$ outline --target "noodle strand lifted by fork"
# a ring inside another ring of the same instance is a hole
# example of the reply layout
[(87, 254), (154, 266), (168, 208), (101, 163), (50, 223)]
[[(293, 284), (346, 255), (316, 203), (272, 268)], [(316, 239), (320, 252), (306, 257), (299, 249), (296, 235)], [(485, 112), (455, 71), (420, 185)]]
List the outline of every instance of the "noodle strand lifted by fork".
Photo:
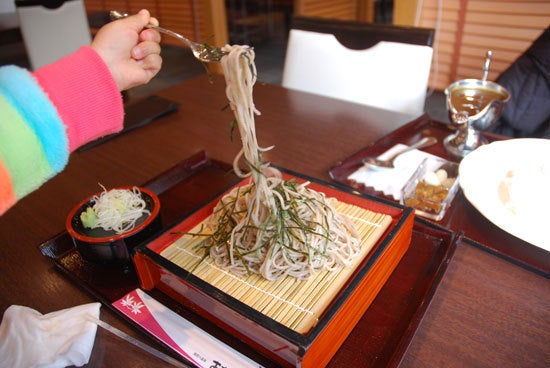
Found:
[[(253, 50), (246, 46), (226, 46), (222, 49), (229, 53), (221, 59), (226, 82), (226, 94), (235, 117), (243, 146), (233, 163), (234, 172), (242, 178), (251, 177), (247, 184), (235, 188), (220, 200), (207, 224), (212, 230), (212, 234), (201, 244), (217, 265), (239, 275), (258, 273), (270, 281), (289, 275), (304, 280), (321, 270), (333, 270), (349, 264), (360, 252), (359, 236), (353, 223), (346, 217), (335, 210), (334, 199), (329, 199), (322, 193), (309, 189), (307, 183), (299, 184), (294, 180), (284, 181), (279, 171), (262, 162), (261, 154), (273, 147), (259, 148), (255, 128), (255, 115), (260, 115), (253, 102), (253, 87), (256, 81), (256, 73)], [(245, 173), (238, 164), (244, 158), (250, 171)]]

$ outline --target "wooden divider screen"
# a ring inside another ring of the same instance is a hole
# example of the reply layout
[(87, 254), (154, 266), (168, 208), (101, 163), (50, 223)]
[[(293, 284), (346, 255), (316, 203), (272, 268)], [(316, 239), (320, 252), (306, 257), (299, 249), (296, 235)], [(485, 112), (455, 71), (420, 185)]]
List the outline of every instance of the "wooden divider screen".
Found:
[(301, 15), (305, 16), (318, 17), (346, 20), (356, 20), (358, 5), (356, 0), (335, 0), (331, 1), (315, 0), (296, 0), (294, 6), (295, 7), (294, 11), (295, 15)]
[[(493, 59), (488, 79), (493, 80), (521, 55), (530, 45), (550, 24), (550, 0), (394, 0), (394, 24), (414, 26), (436, 29), (432, 69), (429, 86), (438, 90), (442, 90), (456, 80), (467, 78), (480, 78), (487, 49), (493, 51)], [(86, 9), (88, 13), (118, 9), (135, 12), (142, 8), (147, 8), (157, 17), (163, 26), (202, 42), (206, 42), (220, 47), (228, 42), (228, 29), (224, 0), (85, 0)], [(298, 15), (347, 20), (372, 21), (374, 0), (294, 0), (294, 14)], [(163, 42), (176, 45), (179, 41), (164, 37)]]
[[(106, 0), (84, 0), (88, 15), (100, 12), (104, 12), (115, 9), (125, 11), (129, 13), (134, 13), (144, 8), (148, 9), (159, 21), (163, 27), (184, 35), (199, 42), (205, 42), (217, 46), (222, 46), (228, 43), (228, 33), (224, 2), (217, 0)], [(163, 36), (163, 43), (175, 45), (181, 45), (181, 41), (171, 37)]]
[[(434, 89), (442, 90), (456, 80), (467, 78), (481, 78), (484, 61), (488, 50), (494, 51), (489, 76), (489, 80), (494, 80), (529, 47), (534, 40), (550, 25), (550, 0), (394, 0), (394, 24), (435, 29), (434, 55), (429, 85)], [(299, 15), (348, 20), (373, 21), (373, 0), (296, 0), (294, 14)]]
[[(550, 2), (546, 0), (533, 1), (529, 0), (408, 0), (395, 1), (394, 22), (403, 25), (414, 25), (417, 18), (417, 26), (436, 29), (434, 48), (434, 56), (430, 85), (436, 89), (441, 90), (456, 80), (467, 78), (481, 78), (483, 65), (487, 50), (493, 50), (493, 59), (488, 79), (494, 80), (529, 47), (534, 40), (550, 25)], [(416, 9), (421, 9), (420, 13), (416, 15)], [(410, 3), (420, 4), (418, 8)]]
[(318, 17), (334, 19), (374, 22), (374, 4), (376, 0), (294, 0), (294, 15), (313, 17)]
[[(216, 0), (84, 0), (86, 11), (89, 16), (95, 13), (107, 12), (114, 9), (131, 13), (135, 13), (142, 9), (147, 9), (158, 19), (161, 26), (183, 35), (198, 42), (205, 43), (216, 46), (225, 46), (229, 40), (226, 14), (224, 1)], [(180, 40), (173, 37), (163, 35), (161, 43), (165, 44), (185, 47)], [(222, 70), (220, 64), (212, 64), (208, 67), (211, 72), (221, 74)]]

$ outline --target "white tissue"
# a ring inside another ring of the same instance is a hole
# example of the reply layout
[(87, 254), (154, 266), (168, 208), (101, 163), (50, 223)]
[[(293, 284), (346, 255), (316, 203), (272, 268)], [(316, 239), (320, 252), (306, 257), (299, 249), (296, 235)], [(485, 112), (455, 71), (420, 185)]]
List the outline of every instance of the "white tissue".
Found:
[[(415, 149), (404, 153), (398, 157), (394, 162), (394, 168), (375, 168), (369, 165), (364, 165), (350, 175), (348, 179), (372, 188), (377, 191), (383, 192), (384, 195), (393, 197), (398, 202), (402, 196), (402, 189), (415, 171), (425, 158), (430, 157), (434, 158), (435, 156), (426, 152)], [(407, 148), (407, 146), (402, 144), (397, 144), (379, 156), (380, 159), (384, 159)]]
[(27, 307), (14, 305), (9, 307), (5, 312), (0, 327), (0, 367), (11, 368), (15, 367), (26, 368), (36, 367), (47, 368), (73, 366), (81, 366), (88, 363), (96, 335), (97, 325), (87, 320), (87, 315), (99, 318), (100, 303), (91, 303), (58, 311), (43, 315), (35, 310)]

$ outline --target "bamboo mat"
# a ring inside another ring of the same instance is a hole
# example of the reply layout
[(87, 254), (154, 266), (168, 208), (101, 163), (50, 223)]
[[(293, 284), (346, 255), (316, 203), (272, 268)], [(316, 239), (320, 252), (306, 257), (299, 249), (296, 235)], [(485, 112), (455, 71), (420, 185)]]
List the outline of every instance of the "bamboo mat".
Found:
[[(360, 255), (356, 258), (349, 267), (343, 267), (335, 271), (325, 271), (317, 274), (305, 281), (299, 281), (295, 278), (290, 276), (274, 281), (270, 281), (258, 275), (240, 277), (218, 267), (209, 259), (203, 260), (200, 264), (201, 254), (196, 253), (193, 247), (204, 238), (188, 235), (184, 235), (171, 244), (161, 252), (161, 256), (250, 307), (295, 331), (302, 334), (307, 333), (318, 321), (324, 311), (388, 227), (392, 220), (391, 216), (378, 213), (350, 204), (338, 202), (336, 209), (341, 213), (348, 215), (356, 225), (358, 231), (362, 239)], [(198, 233), (202, 222), (193, 229), (189, 230), (190, 233)]]

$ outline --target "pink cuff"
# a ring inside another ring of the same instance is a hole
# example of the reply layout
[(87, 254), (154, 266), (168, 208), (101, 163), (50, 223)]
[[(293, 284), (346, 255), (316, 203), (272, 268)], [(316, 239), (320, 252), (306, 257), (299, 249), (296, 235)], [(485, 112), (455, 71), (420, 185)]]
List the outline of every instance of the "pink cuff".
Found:
[(122, 97), (111, 74), (106, 65), (96, 52), (90, 46), (84, 46), (74, 53), (61, 59), (55, 63), (49, 64), (37, 70), (34, 74), (39, 83), (53, 103), (66, 126), (70, 153), (82, 145), (100, 137), (120, 131), (123, 126), (124, 113)]

